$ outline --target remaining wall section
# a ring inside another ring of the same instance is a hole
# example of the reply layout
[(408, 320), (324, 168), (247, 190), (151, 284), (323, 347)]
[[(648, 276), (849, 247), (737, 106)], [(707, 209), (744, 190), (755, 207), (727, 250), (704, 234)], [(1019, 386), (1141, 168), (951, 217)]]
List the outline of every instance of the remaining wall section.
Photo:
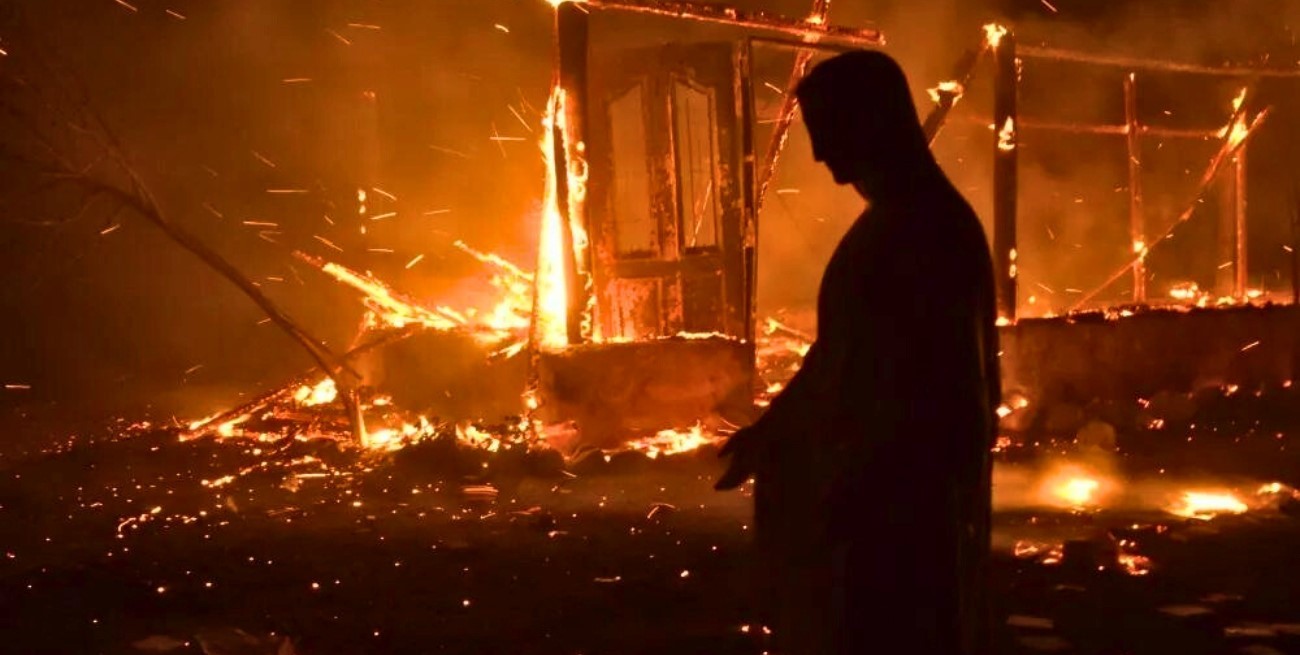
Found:
[(1244, 389), (1280, 385), (1294, 378), (1300, 365), (1300, 307), (1289, 305), (1214, 309), (1172, 310), (1149, 309), (1129, 316), (1108, 317), (1101, 314), (1047, 319), (1027, 319), (1001, 329), (1003, 386), (1007, 392), (1019, 392), (1038, 403), (1087, 402), (1094, 400), (1128, 401), (1166, 391), (1193, 391), (1209, 386), (1238, 385)]

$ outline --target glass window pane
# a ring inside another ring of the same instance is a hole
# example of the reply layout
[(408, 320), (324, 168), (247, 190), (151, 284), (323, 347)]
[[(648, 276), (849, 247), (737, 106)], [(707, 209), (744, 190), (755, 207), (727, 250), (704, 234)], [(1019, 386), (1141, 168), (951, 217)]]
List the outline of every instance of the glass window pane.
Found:
[(613, 170), (614, 174), (612, 215), (615, 231), (617, 254), (622, 255), (656, 255), (659, 250), (659, 230), (651, 212), (651, 197), (642, 88), (638, 85), (614, 100), (609, 105)]
[(703, 91), (677, 80), (674, 84), (674, 121), (680, 194), (683, 242), (688, 250), (715, 247), (717, 243), (718, 204), (715, 183), (716, 153), (714, 146), (714, 122), (712, 90)]

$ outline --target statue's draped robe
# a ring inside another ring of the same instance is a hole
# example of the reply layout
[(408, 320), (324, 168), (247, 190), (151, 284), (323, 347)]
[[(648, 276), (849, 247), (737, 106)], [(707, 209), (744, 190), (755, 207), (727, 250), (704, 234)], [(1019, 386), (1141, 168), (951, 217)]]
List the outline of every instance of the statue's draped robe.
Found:
[(988, 620), (985, 589), (990, 513), (990, 452), (1000, 399), (993, 283), (988, 245), (977, 217), (947, 181), (937, 176), (909, 191), (910, 200), (876, 204), (854, 223), (838, 246), (826, 270), (819, 295), (817, 337), (797, 375), (761, 418), (763, 432), (775, 435), (756, 476), (756, 529), (776, 609), (775, 628), (782, 652), (792, 655), (819, 653), (984, 653)]

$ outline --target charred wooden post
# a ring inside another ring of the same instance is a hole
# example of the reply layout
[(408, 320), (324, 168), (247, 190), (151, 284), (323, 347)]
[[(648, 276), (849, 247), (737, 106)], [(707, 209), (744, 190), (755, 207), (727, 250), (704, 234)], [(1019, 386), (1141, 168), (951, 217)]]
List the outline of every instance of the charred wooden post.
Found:
[(1214, 294), (1218, 297), (1230, 297), (1234, 294), (1235, 224), (1235, 176), (1231, 167), (1227, 165), (1214, 182), (1216, 219), (1215, 234), (1215, 257)]
[[(1230, 160), (1231, 165), (1219, 178), (1220, 221), (1218, 228), (1218, 266), (1216, 278), (1216, 291), (1221, 296), (1230, 296), (1239, 300), (1246, 297), (1247, 276), (1246, 197), (1246, 149), (1242, 147), (1233, 152)], [(1244, 112), (1236, 112), (1227, 129), (1229, 141), (1246, 129), (1246, 118)]]
[[(1248, 263), (1247, 210), (1247, 148), (1241, 147), (1233, 158), (1233, 195), (1234, 239), (1235, 247), (1233, 296), (1238, 299), (1245, 299), (1247, 295)], [(1245, 115), (1239, 117), (1234, 130), (1245, 128)]]
[(1140, 141), (1141, 129), (1138, 119), (1136, 97), (1136, 85), (1135, 74), (1130, 72), (1124, 81), (1125, 128), (1128, 162), (1129, 210), (1130, 234), (1133, 253), (1139, 257), (1133, 268), (1133, 302), (1141, 304), (1147, 302), (1145, 258), (1146, 250), (1145, 227), (1141, 178), (1141, 156)]
[(748, 289), (743, 310), (744, 328), (741, 336), (749, 344), (755, 343), (755, 330), (757, 319), (757, 232), (758, 226), (756, 186), (756, 157), (753, 131), (754, 119), (753, 86), (751, 71), (753, 53), (752, 42), (748, 40), (737, 50), (735, 68), (737, 114), (740, 118), (741, 139), (741, 196), (743, 205), (742, 230), (743, 263)]
[(1012, 33), (998, 26), (993, 26), (997, 31), (990, 30), (989, 43), (993, 51), (996, 69), (994, 83), (994, 124), (995, 138), (993, 184), (993, 252), (998, 315), (1000, 319), (1014, 320), (1016, 316), (1017, 290), (1017, 238), (1018, 139), (1016, 131), (1018, 76), (1015, 39)]
[(1292, 303), (1300, 306), (1300, 187), (1293, 185), (1292, 193), (1291, 230), (1291, 242), (1290, 247), (1292, 295)]
[(556, 9), (556, 43), (558, 82), (565, 101), (556, 108), (552, 123), (557, 202), (563, 225), (562, 233), (566, 303), (566, 329), (569, 344), (583, 343), (591, 338), (591, 322), (588, 315), (590, 305), (589, 262), (584, 261), (589, 253), (585, 236), (586, 217), (584, 157), (588, 87), (587, 81), (589, 40), (588, 12), (573, 2), (563, 2)]

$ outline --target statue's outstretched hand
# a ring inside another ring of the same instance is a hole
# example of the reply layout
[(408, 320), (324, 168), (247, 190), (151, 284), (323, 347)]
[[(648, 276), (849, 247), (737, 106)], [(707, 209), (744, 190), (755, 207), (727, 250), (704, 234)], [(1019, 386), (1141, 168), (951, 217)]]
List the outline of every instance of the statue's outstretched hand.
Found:
[(769, 446), (770, 436), (763, 420), (753, 425), (742, 428), (731, 435), (718, 453), (719, 457), (730, 457), (729, 467), (715, 483), (715, 490), (731, 490), (738, 487), (755, 474), (763, 450)]

